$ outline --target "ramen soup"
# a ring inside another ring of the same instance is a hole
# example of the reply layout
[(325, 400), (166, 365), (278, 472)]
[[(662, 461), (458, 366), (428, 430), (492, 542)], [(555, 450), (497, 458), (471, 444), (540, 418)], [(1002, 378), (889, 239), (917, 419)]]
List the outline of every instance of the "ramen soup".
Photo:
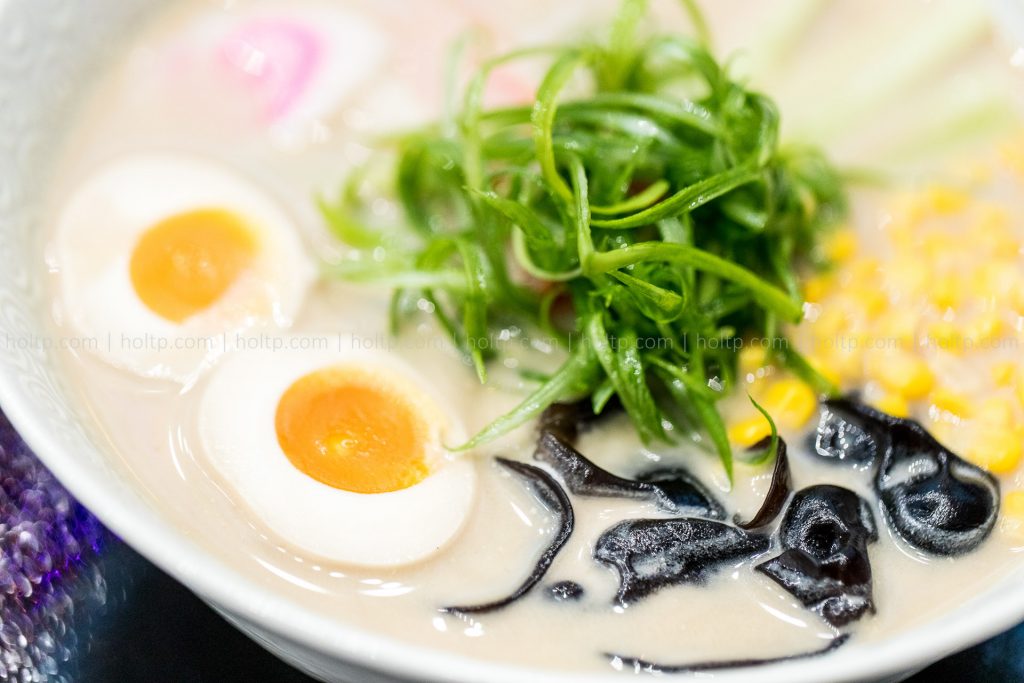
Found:
[(1019, 131), (1020, 56), (994, 32), (979, 4), (947, 2), (709, 2), (705, 18), (676, 3), (420, 1), (309, 2), (185, 3), (135, 35), (92, 92), (68, 138), (53, 201), (46, 264), (52, 274), (54, 332), (65, 341), (67, 373), (117, 461), (155, 510), (178, 522), (205, 551), (277, 595), (373, 632), (475, 658), (574, 671), (681, 671), (813, 655), (893, 637), (950, 611), (1017, 566), (1024, 543), (1024, 372), (1018, 363), (1024, 330), (1024, 140)]

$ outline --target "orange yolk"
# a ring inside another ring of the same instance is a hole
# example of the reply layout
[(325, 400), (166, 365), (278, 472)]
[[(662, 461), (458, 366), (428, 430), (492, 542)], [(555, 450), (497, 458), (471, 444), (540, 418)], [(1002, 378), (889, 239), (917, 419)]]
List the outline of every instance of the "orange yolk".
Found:
[(178, 323), (206, 309), (218, 300), (250, 264), (257, 250), (255, 239), (248, 227), (239, 217), (227, 211), (216, 209), (201, 209), (169, 217), (146, 230), (134, 248), (130, 262), (130, 277), (137, 295), (150, 310), (168, 320)]
[(400, 490), (417, 484), (430, 473), (425, 452), (428, 439), (428, 425), (408, 396), (379, 378), (355, 368), (334, 368), (314, 372), (299, 379), (284, 392), (277, 406), (275, 424), (279, 444), (293, 465), (302, 472), (331, 487), (358, 493), (380, 493)]

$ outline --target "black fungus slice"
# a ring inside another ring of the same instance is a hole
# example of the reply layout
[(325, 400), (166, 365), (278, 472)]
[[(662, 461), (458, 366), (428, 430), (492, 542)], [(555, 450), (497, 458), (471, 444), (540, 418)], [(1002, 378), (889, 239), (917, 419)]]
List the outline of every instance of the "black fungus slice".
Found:
[(616, 597), (618, 604), (627, 606), (664, 587), (687, 583), (701, 583), (723, 564), (759, 554), (768, 550), (770, 543), (769, 536), (751, 533), (718, 521), (692, 518), (625, 520), (602, 533), (595, 544), (594, 557), (598, 562), (614, 568), (618, 572), (620, 585)]
[(673, 514), (704, 517), (711, 519), (725, 519), (726, 513), (724, 508), (707, 490), (694, 475), (684, 468), (677, 466), (670, 466), (651, 469), (639, 475), (636, 483), (653, 485), (657, 492), (657, 500), (662, 507)]
[(555, 480), (545, 471), (532, 465), (503, 458), (496, 458), (496, 462), (522, 478), (545, 507), (556, 515), (558, 528), (551, 542), (538, 559), (531, 573), (515, 591), (506, 597), (492, 602), (471, 606), (454, 606), (441, 608), (441, 612), (466, 615), (492, 612), (503, 608), (522, 598), (536, 585), (540, 582), (559, 552), (571, 536), (574, 526), (574, 514), (568, 496)]
[(871, 510), (866, 501), (850, 490), (832, 485), (816, 485), (796, 492), (779, 529), (782, 554), (757, 566), (757, 570), (769, 576), (791, 594), (834, 626), (842, 626), (861, 617), (866, 611), (873, 611), (871, 570), (867, 549), (869, 543), (877, 540), (877, 530)]
[(556, 602), (562, 602), (579, 601), (583, 597), (585, 592), (583, 587), (575, 581), (566, 580), (554, 583), (547, 587), (547, 595)]
[(886, 420), (888, 416), (849, 399), (830, 399), (823, 404), (818, 426), (811, 436), (811, 451), (824, 459), (862, 469), (869, 469), (877, 464), (884, 450)]
[(650, 471), (644, 475), (644, 480), (631, 480), (617, 476), (599, 467), (588, 459), (555, 432), (541, 432), (534, 458), (551, 466), (560, 476), (568, 489), (574, 494), (582, 496), (615, 497), (650, 501), (656, 503), (660, 508), (674, 514), (721, 519), (725, 518), (725, 510), (690, 474), (681, 468), (669, 468)]
[(549, 432), (554, 433), (568, 443), (573, 444), (581, 433), (590, 427), (601, 418), (618, 412), (622, 407), (614, 396), (600, 414), (594, 414), (591, 399), (586, 399), (571, 403), (555, 403), (544, 410), (539, 418), (539, 429), (540, 433)]
[[(780, 514), (792, 490), (791, 478), (786, 444), (784, 440), (779, 437), (777, 445), (776, 455), (771, 482), (765, 498), (760, 508), (753, 518), (747, 522), (741, 522), (738, 516), (733, 520), (738, 527), (748, 530), (757, 529), (768, 525)], [(750, 449), (759, 450), (769, 447), (772, 437), (767, 437)]]
[(999, 483), (991, 474), (960, 458), (941, 445), (918, 424), (910, 421), (897, 421), (891, 427), (889, 445), (876, 479), (876, 487), (890, 523), (904, 540), (918, 548), (937, 555), (955, 556), (974, 550), (988, 537), (996, 522), (999, 505)]
[(661, 664), (642, 659), (606, 653), (613, 668), (620, 671), (632, 669), (635, 674), (645, 673), (655, 675), (690, 673), (762, 666), (823, 656), (836, 650), (845, 644), (849, 639), (849, 634), (842, 634), (835, 638), (825, 647), (818, 650), (773, 658), (757, 658), (711, 661), (686, 664)]
[(852, 399), (846, 398), (827, 401), (825, 406), (837, 426), (818, 430), (818, 439), (823, 445), (818, 454), (834, 446), (835, 453), (845, 449), (846, 455), (836, 456), (858, 462), (875, 462), (878, 468), (875, 478), (875, 487), (888, 520), (900, 537), (917, 548), (937, 555), (954, 556), (972, 551), (986, 539), (996, 523), (1000, 497), (998, 481), (989, 473), (960, 458), (943, 446), (917, 422), (888, 415)]
[(583, 426), (587, 419), (587, 414), (590, 410), (582, 401), (570, 404), (562, 403), (555, 403), (544, 410), (539, 419), (539, 430), (541, 434), (552, 433), (568, 443), (575, 443)]

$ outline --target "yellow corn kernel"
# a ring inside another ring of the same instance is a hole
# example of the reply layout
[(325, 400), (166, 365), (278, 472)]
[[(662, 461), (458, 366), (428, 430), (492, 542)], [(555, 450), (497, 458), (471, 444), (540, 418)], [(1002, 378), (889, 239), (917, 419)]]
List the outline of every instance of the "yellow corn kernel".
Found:
[(825, 253), (827, 258), (831, 261), (838, 263), (846, 262), (855, 256), (858, 245), (857, 236), (852, 230), (844, 229), (835, 233), (828, 241), (825, 247)]
[(730, 443), (746, 448), (754, 445), (771, 434), (770, 425), (763, 415), (757, 413), (757, 415), (744, 419), (729, 426), (727, 432)]
[(896, 351), (871, 355), (867, 366), (868, 375), (888, 390), (899, 393), (907, 399), (913, 400), (925, 397), (934, 385), (934, 376), (924, 360), (908, 352)]
[(890, 242), (898, 251), (909, 252), (915, 249), (917, 241), (916, 228), (916, 224), (911, 223), (903, 218), (894, 218), (894, 219), (885, 226), (886, 233)]
[(876, 258), (863, 258), (851, 264), (848, 271), (850, 279), (853, 283), (861, 284), (868, 287), (877, 286), (878, 277), (881, 269), (881, 262)]
[(1016, 387), (1015, 387), (1018, 400), (1024, 406), (1024, 367), (1017, 370)]
[(1010, 428), (1003, 428), (992, 426), (987, 426), (973, 435), (963, 454), (967, 460), (995, 474), (1009, 474), (1016, 470), (1024, 453), (1022, 434), (1017, 430)]
[(1003, 496), (999, 518), (1001, 530), (1017, 540), (1024, 540), (1024, 491), (1020, 490), (1007, 492)]
[(993, 396), (983, 400), (978, 407), (977, 414), (980, 423), (987, 426), (1012, 427), (1015, 423), (1014, 405), (1009, 400), (997, 396)]
[(1014, 256), (1020, 251), (1020, 243), (1011, 230), (1009, 214), (1004, 208), (996, 206), (989, 206), (982, 211), (972, 232), (971, 237), (998, 256)]
[(978, 315), (966, 327), (964, 336), (966, 340), (976, 348), (982, 345), (989, 344), (1000, 337), (1005, 329), (1002, 317), (998, 312), (990, 311)]
[(845, 333), (852, 326), (852, 322), (847, 312), (837, 305), (828, 305), (822, 312), (818, 318), (813, 324), (813, 332), (818, 343), (830, 343), (837, 337)]
[(934, 276), (931, 270), (926, 264), (916, 260), (908, 260), (897, 267), (891, 268), (886, 276), (898, 292), (906, 296), (919, 296), (928, 290)]
[(937, 213), (944, 214), (952, 214), (957, 213), (964, 209), (968, 204), (969, 198), (966, 193), (954, 188), (943, 186), (932, 186), (927, 192), (928, 207)]
[(930, 300), (938, 309), (943, 310), (957, 307), (962, 300), (962, 282), (961, 282), (947, 274), (945, 275), (936, 275), (930, 286), (928, 294)]
[(869, 319), (877, 318), (881, 314), (889, 307), (889, 298), (876, 286), (874, 287), (862, 287), (851, 290), (849, 294), (860, 306)]
[(1018, 515), (1024, 518), (1024, 490), (1014, 490), (1004, 494), (1002, 505), (1002, 513), (1013, 515)]
[(968, 397), (963, 394), (944, 387), (939, 387), (932, 391), (929, 397), (929, 403), (940, 410), (945, 411), (961, 418), (968, 417), (971, 413), (971, 403)]
[(869, 304), (861, 294), (862, 288), (855, 285), (845, 286), (843, 293), (832, 297), (823, 308), (819, 321), (831, 325), (831, 331), (849, 334), (853, 332), (862, 330), (868, 317)]
[(808, 361), (812, 368), (831, 383), (840, 387), (843, 383), (843, 378), (837, 367), (828, 357), (819, 355), (813, 355), (808, 357)]
[(743, 376), (754, 373), (768, 365), (768, 354), (766, 348), (759, 346), (746, 346), (738, 353), (738, 364), (740, 371)]
[(924, 237), (921, 243), (921, 248), (928, 259), (932, 261), (938, 261), (948, 254), (952, 253), (961, 248), (959, 244), (951, 239), (949, 235), (943, 233), (933, 232)]
[(1016, 258), (1021, 252), (1024, 247), (1021, 242), (1012, 234), (1008, 232), (989, 234), (983, 240), (983, 245), (988, 247), (991, 253), (997, 257), (1008, 258)]
[(909, 416), (910, 410), (908, 402), (902, 395), (890, 392), (886, 392), (871, 401), (872, 405), (879, 410), (895, 417), (904, 418)]
[(943, 350), (955, 353), (960, 353), (963, 349), (963, 337), (960, 332), (959, 327), (951, 322), (943, 320), (931, 324), (928, 328), (928, 343), (937, 347)]
[(909, 349), (914, 345), (916, 333), (917, 322), (913, 316), (908, 315), (903, 311), (891, 311), (884, 314), (878, 321), (877, 328), (880, 337), (886, 340), (892, 340), (899, 348)]
[(918, 223), (925, 218), (928, 212), (928, 197), (923, 193), (918, 193), (905, 196), (897, 202), (895, 213), (902, 222), (913, 225)]
[(1020, 299), (1024, 304), (1024, 295), (1022, 291), (1024, 287), (1024, 279), (1022, 279), (1019, 266), (1013, 264), (984, 262), (979, 264), (969, 281), (972, 296), (984, 300), (991, 300), (999, 302), (1007, 301), (1012, 305), (1019, 303), (1014, 299)]
[(981, 232), (986, 232), (990, 230), (1000, 230), (1008, 228), (1010, 224), (1010, 214), (1006, 207), (997, 204), (989, 203), (979, 205), (976, 229)]
[(762, 404), (765, 409), (780, 426), (787, 429), (796, 429), (806, 424), (813, 414), (817, 406), (817, 401), (814, 392), (803, 382), (794, 378), (782, 378), (775, 382), (766, 390)]
[(830, 275), (822, 274), (818, 274), (807, 278), (804, 282), (804, 295), (807, 300), (812, 302), (819, 303), (834, 289), (834, 279)]
[(955, 451), (960, 451), (959, 447), (962, 440), (961, 435), (962, 429), (957, 425), (947, 420), (940, 420), (930, 424), (928, 429), (932, 436), (948, 449)]
[(1018, 364), (1012, 361), (999, 361), (991, 366), (990, 371), (993, 382), (998, 386), (1003, 387), (1009, 386), (1013, 383)]
[(830, 356), (830, 364), (834, 373), (838, 374), (845, 382), (857, 382), (862, 379), (864, 372), (864, 353), (862, 348), (836, 348)]

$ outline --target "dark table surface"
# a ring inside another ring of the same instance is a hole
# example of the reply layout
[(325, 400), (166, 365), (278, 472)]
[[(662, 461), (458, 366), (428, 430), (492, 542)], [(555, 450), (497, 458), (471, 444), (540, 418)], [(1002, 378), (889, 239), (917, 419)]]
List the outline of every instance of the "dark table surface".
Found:
[[(0, 413), (0, 681), (76, 681), (104, 683), (217, 683), (237, 681), (296, 683), (312, 680), (271, 656), (232, 627), (188, 591), (103, 529), (89, 513), (76, 504), (20, 441)], [(1024, 681), (1024, 625), (934, 665), (909, 680), (915, 683)]]

